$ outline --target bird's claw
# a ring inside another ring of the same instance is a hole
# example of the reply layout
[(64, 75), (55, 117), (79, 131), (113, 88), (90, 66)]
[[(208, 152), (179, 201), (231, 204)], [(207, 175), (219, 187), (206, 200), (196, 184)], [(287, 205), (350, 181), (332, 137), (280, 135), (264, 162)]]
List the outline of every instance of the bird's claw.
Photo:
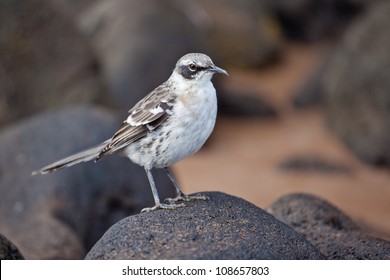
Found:
[(195, 200), (206, 200), (210, 199), (206, 196), (199, 194), (200, 193), (193, 195), (186, 195), (182, 193), (180, 194), (174, 198), (169, 198), (165, 199), (165, 201), (172, 205), (174, 205), (174, 203), (182, 201), (187, 202)]
[(147, 212), (151, 212), (156, 210), (161, 209), (173, 210), (178, 208), (185, 207), (185, 205), (184, 203), (178, 204), (163, 204), (159, 203), (161, 204), (156, 204), (155, 206), (142, 209), (141, 212), (142, 213)]

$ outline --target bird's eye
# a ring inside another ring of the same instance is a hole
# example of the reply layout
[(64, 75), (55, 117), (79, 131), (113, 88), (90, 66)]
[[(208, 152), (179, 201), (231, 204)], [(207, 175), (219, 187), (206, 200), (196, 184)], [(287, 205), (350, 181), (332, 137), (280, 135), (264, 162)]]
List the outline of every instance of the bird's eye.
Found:
[(191, 62), (188, 66), (189, 69), (193, 72), (194, 72), (198, 69), (197, 68), (196, 64), (192, 63)]

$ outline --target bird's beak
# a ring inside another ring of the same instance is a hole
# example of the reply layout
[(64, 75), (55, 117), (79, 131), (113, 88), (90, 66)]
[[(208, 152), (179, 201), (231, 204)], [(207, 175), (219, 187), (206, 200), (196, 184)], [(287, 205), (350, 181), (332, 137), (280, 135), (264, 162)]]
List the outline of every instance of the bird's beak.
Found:
[(229, 76), (229, 75), (226, 70), (223, 69), (214, 65), (214, 66), (211, 67), (207, 70), (211, 72), (223, 74)]

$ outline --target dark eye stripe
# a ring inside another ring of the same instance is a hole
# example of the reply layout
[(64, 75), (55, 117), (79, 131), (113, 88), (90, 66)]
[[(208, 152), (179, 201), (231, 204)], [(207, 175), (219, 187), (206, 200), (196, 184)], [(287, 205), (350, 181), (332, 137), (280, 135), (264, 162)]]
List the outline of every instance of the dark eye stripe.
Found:
[(208, 70), (208, 67), (204, 67), (198, 66), (197, 68), (197, 72), (206, 70), (207, 68)]
[(194, 71), (190, 69), (188, 65), (183, 65), (179, 67), (179, 73), (186, 79), (194, 79), (196, 74), (197, 73), (201, 71), (207, 70), (210, 67), (205, 67), (197, 66), (197, 69)]

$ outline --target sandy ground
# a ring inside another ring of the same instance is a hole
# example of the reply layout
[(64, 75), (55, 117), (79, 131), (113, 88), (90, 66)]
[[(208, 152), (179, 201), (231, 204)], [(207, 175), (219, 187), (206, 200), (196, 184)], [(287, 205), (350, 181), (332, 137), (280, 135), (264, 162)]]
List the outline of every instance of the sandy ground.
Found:
[[(390, 169), (379, 169), (368, 166), (355, 157), (327, 127), (323, 110), (319, 108), (296, 110), (292, 108), (290, 100), (293, 95), (305, 82), (330, 50), (330, 46), (325, 43), (315, 46), (289, 46), (281, 63), (271, 69), (237, 73), (230, 71), (231, 76), (227, 82), (230, 87), (238, 86), (253, 89), (265, 98), (278, 109), (280, 116), (274, 119), (248, 119), (220, 116), (210, 142), (198, 153), (175, 165), (174, 169), (184, 190), (189, 193), (200, 191), (220, 191), (246, 199), (262, 208), (266, 207), (285, 194), (300, 192), (314, 194), (327, 200), (341, 209), (363, 228), (373, 235), (390, 240)], [(348, 167), (349, 173), (336, 173), (297, 171), (293, 172), (282, 170), (279, 165), (290, 158), (303, 157), (319, 158), (328, 162)]]

